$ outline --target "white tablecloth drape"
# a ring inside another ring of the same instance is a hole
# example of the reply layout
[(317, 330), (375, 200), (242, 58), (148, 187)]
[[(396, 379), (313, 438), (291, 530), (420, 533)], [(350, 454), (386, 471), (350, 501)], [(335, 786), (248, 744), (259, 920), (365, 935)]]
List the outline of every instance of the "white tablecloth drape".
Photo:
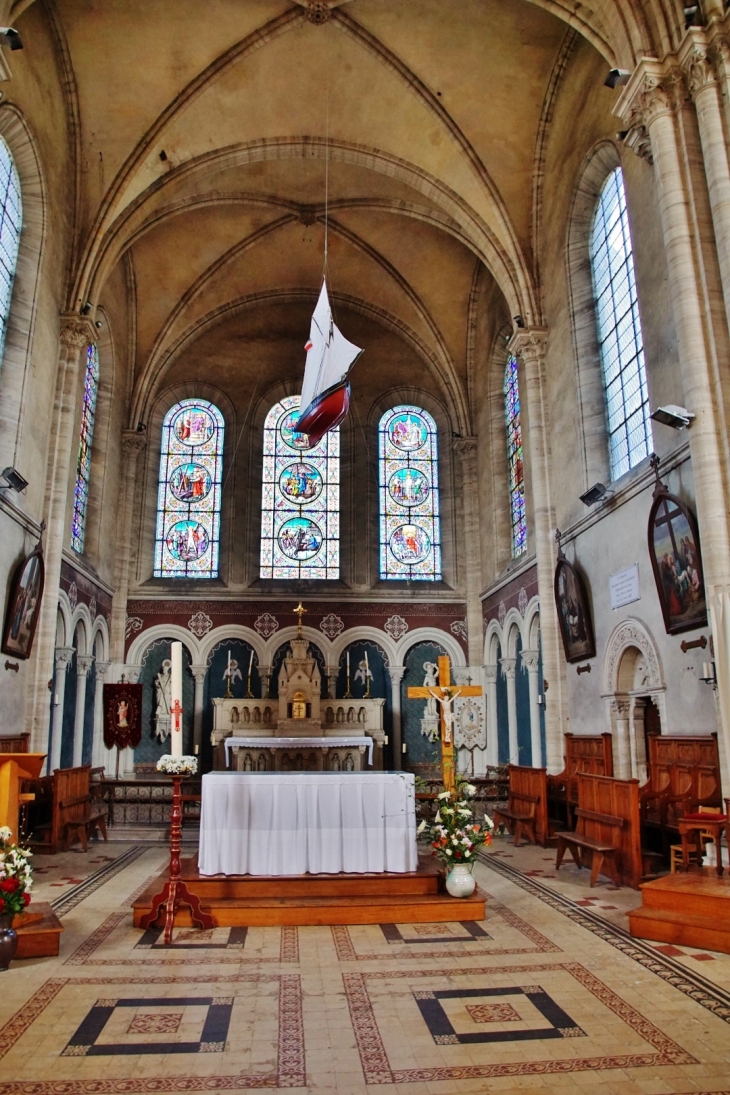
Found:
[(281, 876), (309, 873), (354, 873), (409, 872), (417, 870), (414, 775), (407, 773), (262, 773), (216, 772), (203, 775), (199, 856), (200, 874)]

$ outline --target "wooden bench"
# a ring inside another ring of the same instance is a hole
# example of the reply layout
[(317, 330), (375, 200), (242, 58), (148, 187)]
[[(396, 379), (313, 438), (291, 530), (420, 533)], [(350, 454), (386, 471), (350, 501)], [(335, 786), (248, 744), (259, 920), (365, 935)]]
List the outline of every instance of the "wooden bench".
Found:
[(521, 836), (525, 835), (532, 844), (536, 844), (537, 840), (535, 828), (537, 807), (540, 800), (538, 796), (510, 790), (508, 806), (496, 808), (493, 813), (493, 818), (495, 825), (504, 822), (514, 839), (514, 844), (518, 847)]
[[(583, 852), (590, 851), (592, 856), (592, 865), (590, 887), (594, 886), (599, 873), (607, 873), (616, 886), (620, 885), (616, 858), (620, 848), (620, 833), (624, 823), (624, 818), (595, 812), (577, 807), (575, 811), (577, 824), (575, 832), (559, 832), (555, 834), (558, 841), (556, 861), (556, 872), (560, 867), (565, 851), (569, 849), (575, 862), (580, 870), (584, 865), (582, 860)], [(607, 840), (604, 834), (607, 830), (617, 830), (615, 840)], [(608, 869), (603, 871), (604, 861)]]
[(564, 736), (565, 747), (563, 772), (547, 778), (548, 803), (554, 829), (562, 825), (570, 828), (575, 826), (574, 808), (578, 805), (578, 776), (584, 774), (613, 777), (612, 735), (607, 732), (599, 735), (578, 735), (568, 732)]

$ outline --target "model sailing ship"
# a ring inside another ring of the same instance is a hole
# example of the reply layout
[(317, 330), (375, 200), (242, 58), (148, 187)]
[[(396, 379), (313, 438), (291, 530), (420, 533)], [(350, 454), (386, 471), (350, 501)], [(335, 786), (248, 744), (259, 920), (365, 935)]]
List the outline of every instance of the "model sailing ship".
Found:
[(351, 394), (349, 374), (357, 359), (363, 351), (345, 338), (334, 323), (327, 292), (326, 280), (323, 279), (320, 295), (311, 320), (309, 340), (305, 347), (307, 354), (300, 406), (300, 412), (296, 427), (297, 431), (308, 435), (311, 446), (315, 445), (325, 433), (340, 424), (348, 412)]

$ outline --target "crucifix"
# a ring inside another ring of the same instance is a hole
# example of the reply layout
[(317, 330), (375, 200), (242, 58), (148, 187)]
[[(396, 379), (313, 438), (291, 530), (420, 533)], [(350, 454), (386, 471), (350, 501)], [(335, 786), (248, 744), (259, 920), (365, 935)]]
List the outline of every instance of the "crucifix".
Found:
[(438, 670), (439, 686), (409, 686), (407, 694), (410, 699), (434, 699), (440, 704), (440, 722), (442, 781), (445, 789), (453, 791), (455, 786), (455, 771), (453, 729), (454, 717), (453, 704), (458, 695), (469, 696), (482, 696), (482, 687), (469, 685), (452, 686), (450, 680), (450, 661), (448, 656), (439, 656), (438, 661)]
[(300, 600), (297, 607), (293, 610), (295, 615), (298, 617), (298, 625), (297, 638), (301, 639), (303, 636), (302, 632), (303, 616), (307, 611), (303, 606), (301, 600)]

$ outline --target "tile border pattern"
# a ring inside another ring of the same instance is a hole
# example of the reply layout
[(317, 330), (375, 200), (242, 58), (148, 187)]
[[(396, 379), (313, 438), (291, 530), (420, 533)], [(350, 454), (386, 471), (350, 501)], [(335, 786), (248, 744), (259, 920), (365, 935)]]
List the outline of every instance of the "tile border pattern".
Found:
[(232, 984), (276, 982), (279, 987), (277, 1071), (267, 1074), (242, 1073), (224, 1076), (206, 1075), (118, 1078), (105, 1076), (96, 1079), (0, 1081), (0, 1095), (100, 1095), (121, 1095), (125, 1093), (166, 1093), (212, 1091), (232, 1091), (306, 1086), (301, 978), (294, 974), (239, 973), (180, 977), (165, 976), (52, 978), (42, 985), (0, 1030), (0, 1059), (5, 1056), (62, 990), (66, 985), (151, 985)]
[(585, 907), (578, 906), (571, 900), (531, 877), (527, 877), (515, 868), (497, 859), (489, 858), (488, 854), (482, 854), (479, 861), (496, 872), (611, 945), (726, 1022), (730, 1024), (730, 992), (704, 978), (701, 974), (688, 970), (670, 957), (663, 955), (641, 939), (632, 937), (627, 931), (607, 921)]
[[(394, 950), (369, 954), (357, 954), (348, 926), (344, 925), (330, 925), (331, 933), (339, 962), (356, 961), (395, 961), (432, 958), (485, 957), (543, 953), (562, 953), (562, 949), (529, 924), (518, 915), (487, 893), (485, 895), (489, 901), (489, 910), (499, 916), (511, 926), (535, 943), (535, 947), (517, 948), (486, 948), (467, 950), (459, 943), (452, 944), (448, 950), (429, 950), (418, 948), (411, 950), (406, 946), (399, 946)], [(392, 939), (391, 945), (397, 941)]]
[[(343, 974), (346, 996), (366, 1084), (427, 1083), (448, 1080), (532, 1075), (695, 1064), (699, 1062), (579, 963), (566, 962), (540, 965), (431, 970), (358, 972)], [(394, 1069), (390, 1066), (367, 989), (368, 980), (423, 977), (442, 977), (452, 983), (455, 976), (489, 976), (508, 974), (548, 973), (552, 971), (567, 972), (571, 975), (654, 1049), (653, 1053), (600, 1056), (563, 1060), (551, 1059), (483, 1065), (445, 1066), (426, 1068)]]
[(85, 880), (66, 892), (51, 903), (52, 908), (59, 917), (68, 913), (117, 874), (124, 870), (148, 851), (146, 847), (131, 847), (111, 861), (88, 876)]

